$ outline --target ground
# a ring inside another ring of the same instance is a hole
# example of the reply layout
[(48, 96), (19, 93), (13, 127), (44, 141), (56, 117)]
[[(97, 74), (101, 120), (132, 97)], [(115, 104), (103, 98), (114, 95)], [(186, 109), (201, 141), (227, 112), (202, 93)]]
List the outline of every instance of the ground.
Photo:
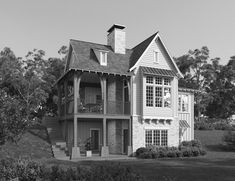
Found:
[[(117, 162), (123, 165), (131, 167), (146, 178), (146, 180), (158, 180), (156, 179), (167, 181), (178, 181), (198, 180), (202, 181), (207, 180), (214, 181), (218, 180), (231, 181), (235, 181), (235, 151), (230, 150), (226, 147), (222, 141), (223, 131), (195, 131), (195, 138), (200, 139), (206, 148), (208, 152), (206, 156), (194, 158), (168, 159), (147, 160), (139, 159), (135, 159), (106, 161), (84, 161), (76, 162), (64, 161), (60, 161), (53, 159), (51, 154), (50, 145), (48, 142), (46, 134), (42, 131), (37, 131), (26, 133), (20, 143), (16, 146), (5, 146), (5, 151), (12, 152), (17, 152), (13, 155), (25, 155), (30, 154), (33, 159), (40, 160), (40, 162), (43, 162), (48, 165), (58, 164), (64, 167), (80, 165), (84, 166), (88, 166), (96, 164), (104, 164), (107, 162)], [(3, 151), (0, 151), (0, 158), (3, 157)]]

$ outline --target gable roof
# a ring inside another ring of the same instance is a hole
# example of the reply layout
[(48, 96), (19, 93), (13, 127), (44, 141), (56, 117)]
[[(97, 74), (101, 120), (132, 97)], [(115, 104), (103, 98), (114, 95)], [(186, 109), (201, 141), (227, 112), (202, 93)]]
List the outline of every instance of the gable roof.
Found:
[[(68, 69), (93, 71), (98, 72), (117, 74), (124, 75), (131, 75), (134, 73), (129, 72), (129, 61), (132, 50), (128, 49), (126, 50), (126, 54), (118, 54), (114, 53), (111, 47), (106, 45), (99, 44), (88, 42), (81, 41), (77, 40), (70, 40), (70, 44), (75, 54), (76, 60), (69, 65)], [(104, 66), (100, 65), (99, 61), (97, 58), (95, 50), (103, 51), (107, 52), (107, 60), (108, 58), (107, 66)]]
[(130, 58), (130, 68), (134, 66), (144, 52), (147, 48), (149, 45), (153, 40), (158, 33), (157, 31), (156, 33), (155, 33), (151, 36), (142, 42), (138, 44), (138, 45), (133, 48), (132, 47), (133, 52), (131, 57)]
[[(169, 54), (160, 37), (158, 31), (151, 36), (131, 49), (126, 49), (126, 54), (118, 54), (114, 52), (111, 46), (100, 44), (71, 39), (69, 49), (70, 55), (73, 50), (75, 56), (75, 60), (71, 62), (69, 56), (67, 62), (65, 71), (67, 72), (70, 70), (76, 70), (89, 71), (106, 73), (111, 74), (116, 74), (129, 76), (134, 75), (132, 71), (135, 67), (140, 59), (144, 54), (152, 43), (154, 41), (158, 38), (172, 63), (173, 67), (175, 68), (174, 73), (178, 75), (179, 77), (183, 77), (182, 73), (179, 70), (177, 66), (174, 61)], [(103, 51), (107, 52), (107, 66), (101, 66), (98, 59), (98, 55), (99, 51)]]

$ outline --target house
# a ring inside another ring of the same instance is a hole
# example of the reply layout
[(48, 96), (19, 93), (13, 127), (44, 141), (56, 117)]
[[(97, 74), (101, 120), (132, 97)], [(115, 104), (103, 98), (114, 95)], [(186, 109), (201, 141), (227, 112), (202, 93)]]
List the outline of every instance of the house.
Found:
[(165, 46), (158, 32), (143, 41), (133, 48), (129, 50), (126, 46), (126, 41), (125, 26), (115, 24), (108, 30), (107, 41), (107, 45), (100, 44), (76, 40), (70, 40), (67, 60), (64, 74), (57, 82), (59, 100), (58, 105), (59, 120), (61, 128), (61, 134), (66, 142), (71, 158), (79, 158), (84, 151), (84, 144), (89, 141), (92, 152), (105, 156), (112, 154), (125, 154), (129, 155), (134, 152), (140, 147), (151, 145), (168, 146), (178, 146), (181, 141), (194, 139), (194, 96), (192, 90), (178, 87), (178, 80), (183, 76)]

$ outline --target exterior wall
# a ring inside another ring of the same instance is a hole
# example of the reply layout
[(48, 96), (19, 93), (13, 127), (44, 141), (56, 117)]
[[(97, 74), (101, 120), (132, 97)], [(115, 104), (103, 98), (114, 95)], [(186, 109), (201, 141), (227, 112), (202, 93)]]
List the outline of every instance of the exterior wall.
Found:
[[(86, 140), (86, 139), (90, 137), (90, 131), (92, 128), (95, 129), (99, 129), (100, 131), (100, 148), (102, 145), (102, 138), (103, 140), (102, 133), (103, 133), (102, 120), (93, 120), (86, 119), (82, 120), (78, 120), (78, 131), (77, 135), (78, 141), (78, 146), (83, 146), (81, 147), (85, 146), (83, 145)], [(69, 121), (68, 124), (68, 143), (73, 143), (73, 121)], [(81, 150), (84, 150), (84, 148), (81, 148)]]
[[(158, 40), (156, 40), (151, 44), (147, 50), (143, 55), (139, 61), (137, 66), (143, 66), (156, 68), (165, 69), (171, 70), (171, 69), (175, 70), (174, 69), (172, 65), (171, 61), (164, 50), (161, 44)], [(158, 53), (158, 63), (154, 62), (154, 51), (157, 51)]]
[(190, 128), (188, 128), (185, 130), (181, 141), (186, 141), (193, 140), (194, 138), (194, 97), (193, 93), (181, 92), (179, 92), (179, 95), (188, 95), (189, 100), (188, 105), (189, 103), (188, 111), (186, 112), (179, 111), (179, 119), (181, 120), (185, 120), (189, 124)]
[[(178, 107), (178, 78), (176, 77), (172, 78), (171, 91), (171, 108), (146, 107), (146, 76), (141, 73), (138, 66), (144, 66), (163, 69), (174, 70), (175, 69), (161, 43), (157, 40), (158, 41), (153, 42), (138, 63), (137, 68), (134, 70), (132, 95), (133, 96), (132, 103), (133, 107), (132, 118), (132, 135), (133, 149), (134, 153), (139, 147), (145, 147), (145, 129), (168, 129), (168, 146), (179, 146), (179, 130)], [(147, 118), (154, 119), (172, 119), (171, 124), (166, 123), (164, 124), (160, 123), (156, 123), (151, 121), (148, 123), (143, 120)], [(154, 62), (154, 51), (158, 51), (158, 58), (159, 62), (157, 63)]]
[(134, 116), (133, 119), (133, 130), (132, 134), (133, 140), (133, 152), (137, 151), (135, 150), (141, 147), (145, 147), (145, 130), (148, 129), (167, 129), (168, 131), (168, 146), (178, 146), (179, 144), (179, 122), (177, 118), (174, 119), (170, 124), (166, 123), (165, 124), (159, 123), (157, 123), (157, 124), (150, 121), (150, 123), (145, 123), (147, 122), (142, 121), (141, 117), (137, 116)]
[(85, 99), (85, 104), (92, 103), (94, 103), (95, 105), (96, 101), (96, 97), (97, 95), (101, 95), (101, 88), (87, 87), (85, 87), (85, 93), (84, 91)]
[(107, 137), (109, 149), (109, 153), (112, 154), (122, 154), (123, 150), (123, 129), (128, 129), (128, 121), (126, 120), (108, 120), (107, 127), (107, 131), (108, 135)]

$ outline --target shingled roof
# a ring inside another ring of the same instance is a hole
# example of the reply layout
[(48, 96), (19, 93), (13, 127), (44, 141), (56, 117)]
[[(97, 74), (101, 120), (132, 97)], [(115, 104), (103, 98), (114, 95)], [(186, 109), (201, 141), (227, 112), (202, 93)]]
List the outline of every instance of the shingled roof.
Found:
[[(99, 72), (116, 74), (125, 75), (132, 75), (132, 74), (129, 70), (129, 63), (130, 57), (133, 51), (129, 49), (126, 49), (126, 54), (118, 54), (114, 53), (111, 47), (106, 45), (99, 44), (88, 42), (81, 41), (77, 40), (70, 40), (70, 44), (72, 48), (74, 51), (76, 57), (76, 61), (72, 62), (72, 63), (68, 69), (85, 70)], [(107, 62), (107, 66), (104, 66), (100, 65), (99, 61), (96, 56), (94, 50), (98, 50), (103, 50), (107, 52), (107, 57), (108, 61)]]

